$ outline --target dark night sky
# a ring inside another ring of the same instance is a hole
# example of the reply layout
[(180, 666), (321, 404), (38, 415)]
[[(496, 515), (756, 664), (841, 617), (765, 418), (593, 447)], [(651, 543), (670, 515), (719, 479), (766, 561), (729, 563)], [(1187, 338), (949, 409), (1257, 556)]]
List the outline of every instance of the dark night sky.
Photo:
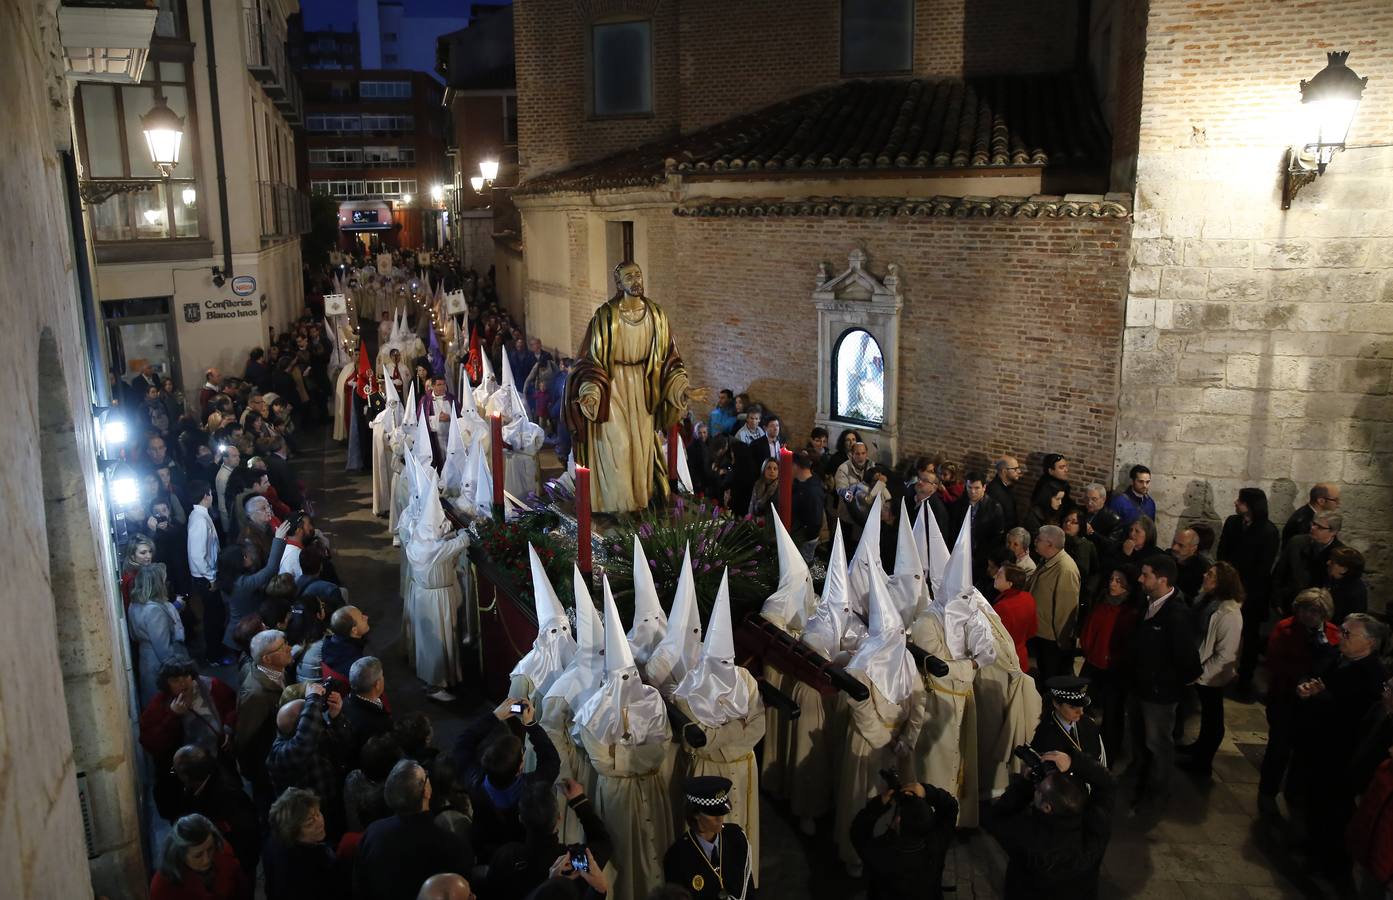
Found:
[[(348, 30), (356, 23), (356, 0), (301, 0), (305, 26), (308, 30), (317, 30), (331, 27), (341, 30)], [(407, 15), (413, 17), (466, 16), (470, 4), (467, 0), (398, 0), (405, 6)], [(507, 0), (487, 0), (493, 6)]]

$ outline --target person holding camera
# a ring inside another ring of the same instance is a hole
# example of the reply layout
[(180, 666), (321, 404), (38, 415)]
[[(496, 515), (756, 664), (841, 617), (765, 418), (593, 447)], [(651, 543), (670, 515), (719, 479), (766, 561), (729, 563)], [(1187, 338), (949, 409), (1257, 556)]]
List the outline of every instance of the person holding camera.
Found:
[(724, 821), (732, 810), (731, 799), (732, 781), (718, 776), (699, 776), (686, 779), (685, 788), (687, 829), (667, 851), (663, 860), (663, 874), (665, 882), (686, 888), (694, 900), (744, 900), (752, 895), (754, 885), (751, 853), (748, 838), (739, 826)]
[(519, 802), (518, 816), (526, 832), (525, 840), (506, 843), (493, 854), (488, 871), (486, 897), (521, 897), (552, 876), (553, 870), (564, 857), (565, 862), (555, 874), (584, 880), (583, 897), (603, 896), (608, 886), (592, 892), (595, 876), (603, 877), (601, 871), (610, 857), (610, 843), (607, 829), (580, 784), (569, 778), (562, 778), (558, 784), (564, 792), (567, 806), (579, 821), (583, 832), (583, 844), (564, 845), (556, 833), (561, 819), (554, 785), (535, 783), (527, 785)]
[(1105, 767), (1082, 751), (1050, 751), (1037, 755), (1029, 747), (1017, 748), (1017, 754), (1031, 763), (1024, 778), (1016, 779), (988, 809), (982, 825), (996, 839), (1008, 857), (1003, 894), (1004, 900), (1087, 900), (1098, 897), (1099, 871), (1111, 834), (1115, 786)]
[(335, 839), (343, 833), (341, 794), (346, 762), (351, 752), (351, 735), (347, 721), (341, 714), (343, 707), (343, 695), (318, 682), (311, 682), (305, 686), (305, 700), (292, 700), (281, 706), (276, 716), (277, 735), (267, 755), (266, 769), (277, 796), (290, 787), (312, 790), (319, 799), (329, 835)]
[(910, 896), (933, 900), (943, 900), (942, 877), (948, 848), (953, 837), (959, 804), (950, 793), (934, 786), (920, 783), (902, 784), (893, 769), (881, 773), (888, 788), (870, 800), (851, 823), (851, 839), (863, 863), (868, 900), (886, 900)]
[[(468, 785), (474, 814), (470, 837), (480, 860), (487, 859), (505, 843), (526, 840), (525, 824), (520, 820), (520, 800), (530, 784), (554, 785), (561, 769), (559, 758), (546, 732), (536, 720), (534, 708), (526, 699), (509, 697), (493, 710), (465, 726), (452, 749), (451, 758), (464, 784)], [(537, 762), (533, 771), (524, 773), (524, 742), (509, 726), (509, 720), (515, 720), (521, 727), (532, 747)]]

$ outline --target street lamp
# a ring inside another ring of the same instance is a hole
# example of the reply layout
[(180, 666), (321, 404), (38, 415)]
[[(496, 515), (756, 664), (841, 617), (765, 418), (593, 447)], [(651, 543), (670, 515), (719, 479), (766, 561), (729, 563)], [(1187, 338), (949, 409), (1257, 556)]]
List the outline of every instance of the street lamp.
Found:
[(485, 182), (490, 184), (496, 180), (499, 168), (499, 164), (497, 160), (482, 160), (479, 165), (480, 174)]
[(164, 96), (161, 94), (156, 96), (155, 105), (148, 113), (141, 117), (142, 126), (152, 162), (160, 171), (163, 177), (169, 178), (179, 161), (180, 147), (184, 129), (184, 119), (173, 112), (168, 106)]
[(404, 205), (409, 205), (412, 200), (412, 195), (409, 193), (404, 193), (401, 195), (400, 202)]
[(481, 176), (475, 176), (470, 178), (470, 184), (475, 193), (482, 193), (485, 185), (485, 179)]
[(433, 201), (437, 203), (442, 202), (444, 198), (444, 189), (442, 185), (436, 184), (430, 188), (430, 194)]
[(1336, 151), (1348, 149), (1345, 141), (1368, 80), (1357, 75), (1346, 65), (1349, 51), (1334, 51), (1327, 54), (1328, 64), (1310, 80), (1300, 82), (1302, 110), (1302, 138), (1305, 142), (1300, 149), (1288, 148), (1283, 188), (1282, 209), (1288, 209), (1296, 193), (1306, 184), (1325, 172)]

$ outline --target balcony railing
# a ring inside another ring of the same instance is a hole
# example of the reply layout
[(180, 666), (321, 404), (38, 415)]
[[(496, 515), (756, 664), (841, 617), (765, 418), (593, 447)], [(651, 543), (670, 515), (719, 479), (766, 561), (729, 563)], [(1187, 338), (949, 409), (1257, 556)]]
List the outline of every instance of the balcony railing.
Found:
[(307, 233), (310, 227), (309, 197), (293, 185), (276, 182), (260, 181), (259, 186), (261, 217), (261, 232), (263, 240), (283, 240)]
[(256, 9), (244, 9), (247, 66), (252, 75), (261, 83), (267, 95), (293, 125), (302, 120), (303, 100), (298, 80), (289, 66), (284, 39), (277, 35)]

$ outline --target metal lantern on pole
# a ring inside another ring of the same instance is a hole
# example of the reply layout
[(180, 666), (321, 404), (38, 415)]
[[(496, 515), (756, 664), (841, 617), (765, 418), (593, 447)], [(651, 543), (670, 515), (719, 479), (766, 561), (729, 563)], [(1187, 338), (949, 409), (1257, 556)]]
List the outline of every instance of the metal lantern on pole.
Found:
[(152, 162), (167, 179), (178, 164), (184, 128), (184, 119), (170, 109), (163, 95), (156, 95), (155, 106), (141, 118), (142, 126)]

